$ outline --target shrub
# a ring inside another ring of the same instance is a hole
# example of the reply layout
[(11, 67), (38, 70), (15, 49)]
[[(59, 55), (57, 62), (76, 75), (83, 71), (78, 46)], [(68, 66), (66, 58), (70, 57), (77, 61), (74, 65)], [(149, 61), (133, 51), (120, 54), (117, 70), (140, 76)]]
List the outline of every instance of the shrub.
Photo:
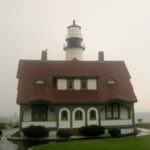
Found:
[(71, 136), (71, 132), (68, 130), (63, 129), (59, 129), (57, 132), (57, 136), (61, 138), (69, 138)]
[(0, 129), (6, 129), (6, 128), (4, 123), (0, 123)]
[(91, 136), (96, 136), (101, 135), (105, 133), (105, 128), (100, 126), (94, 125), (89, 125), (91, 126), (87, 126), (79, 128), (79, 131), (81, 135), (90, 137)]
[(121, 134), (121, 130), (119, 129), (109, 129), (108, 131), (111, 136), (114, 137), (119, 137)]
[(47, 129), (43, 126), (36, 126), (32, 125), (28, 127), (22, 129), (22, 131), (24, 135), (24, 136), (34, 138), (38, 138), (47, 137), (49, 133), (49, 130)]

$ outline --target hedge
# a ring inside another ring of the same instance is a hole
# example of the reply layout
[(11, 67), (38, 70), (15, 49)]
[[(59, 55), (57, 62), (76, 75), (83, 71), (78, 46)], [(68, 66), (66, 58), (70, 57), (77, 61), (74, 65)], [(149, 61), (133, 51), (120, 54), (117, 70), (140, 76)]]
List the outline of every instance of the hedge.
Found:
[(121, 134), (121, 130), (119, 129), (109, 129), (108, 131), (111, 136), (114, 137), (119, 137)]
[(57, 136), (61, 138), (69, 138), (71, 136), (71, 132), (68, 130), (63, 129), (59, 129), (57, 132)]
[(27, 127), (22, 129), (22, 131), (25, 137), (38, 138), (47, 137), (49, 133), (49, 130), (43, 126), (36, 126), (32, 125)]
[(97, 136), (101, 135), (105, 133), (105, 128), (100, 126), (94, 125), (89, 125), (91, 126), (86, 126), (79, 128), (79, 131), (81, 135), (90, 137), (91, 136)]

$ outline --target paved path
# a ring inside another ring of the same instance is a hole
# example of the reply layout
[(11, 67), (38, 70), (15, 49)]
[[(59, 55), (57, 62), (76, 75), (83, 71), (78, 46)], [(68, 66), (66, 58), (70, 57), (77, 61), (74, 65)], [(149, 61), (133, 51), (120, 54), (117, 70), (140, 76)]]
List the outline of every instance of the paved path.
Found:
[[(34, 143), (30, 142), (32, 143), (28, 142), (27, 143), (25, 142), (19, 142), (15, 144), (7, 140), (7, 136), (8, 137), (13, 134), (13, 133), (17, 131), (17, 129), (12, 129), (10, 130), (7, 129), (3, 130), (3, 136), (0, 142), (0, 150), (28, 150), (29, 148), (29, 147), (33, 146)], [(37, 145), (37, 144), (38, 143), (34, 144)]]
[[(0, 142), (0, 150), (27, 150), (27, 148), (23, 145), (22, 144), (20, 145), (14, 144), (11, 142), (7, 140), (7, 137), (14, 132), (16, 131), (14, 130), (9, 130), (11, 131), (7, 130), (3, 130), (3, 136)], [(141, 128), (138, 130), (142, 131), (136, 136), (139, 136), (150, 135), (150, 130), (145, 129), (141, 129)]]
[(8, 141), (6, 140), (8, 139), (3, 139), (0, 143), (0, 150), (18, 150), (18, 146)]
[(18, 146), (17, 145), (12, 143), (7, 140), (7, 137), (13, 132), (15, 132), (15, 130), (3, 130), (3, 136), (0, 142), (0, 150), (18, 150)]
[(141, 132), (136, 135), (139, 136), (150, 135), (150, 130), (149, 129), (139, 128), (137, 129), (141, 131)]

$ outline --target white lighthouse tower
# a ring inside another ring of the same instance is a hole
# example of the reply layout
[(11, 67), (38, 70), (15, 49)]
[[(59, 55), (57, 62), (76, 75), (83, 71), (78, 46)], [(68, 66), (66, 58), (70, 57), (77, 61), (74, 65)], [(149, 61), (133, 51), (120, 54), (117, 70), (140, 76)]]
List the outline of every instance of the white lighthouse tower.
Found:
[(67, 44), (64, 48), (64, 49), (66, 52), (66, 60), (71, 60), (75, 58), (79, 60), (83, 60), (83, 51), (85, 48), (82, 44), (83, 38), (82, 40), (81, 31), (81, 27), (77, 25), (76, 26), (75, 20), (73, 20), (73, 24), (70, 26), (68, 26), (68, 32), (66, 40)]

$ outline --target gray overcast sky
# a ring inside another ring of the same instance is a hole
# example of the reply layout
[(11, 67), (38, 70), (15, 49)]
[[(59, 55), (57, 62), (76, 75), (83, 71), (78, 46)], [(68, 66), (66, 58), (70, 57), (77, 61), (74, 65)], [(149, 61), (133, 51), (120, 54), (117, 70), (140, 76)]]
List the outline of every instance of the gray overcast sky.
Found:
[(41, 50), (48, 49), (48, 58), (52, 60), (61, 59), (62, 61), (65, 57), (63, 49), (63, 44), (64, 44), (67, 31), (66, 27), (72, 24), (72, 20), (75, 19), (78, 25), (82, 26), (82, 32), (86, 49), (84, 52), (84, 58), (87, 60), (96, 60), (97, 58), (98, 51), (103, 50), (105, 53), (105, 60), (124, 60), (132, 77), (131, 81), (133, 85), (136, 95), (139, 101), (135, 106), (135, 112), (150, 112), (150, 67), (148, 67), (150, 63), (150, 0), (0, 0), (0, 64), (1, 72), (0, 81), (1, 85), (0, 96), (0, 115), (9, 115), (18, 112), (19, 108), (16, 104), (17, 86), (17, 81), (16, 76), (19, 59), (40, 59)]

